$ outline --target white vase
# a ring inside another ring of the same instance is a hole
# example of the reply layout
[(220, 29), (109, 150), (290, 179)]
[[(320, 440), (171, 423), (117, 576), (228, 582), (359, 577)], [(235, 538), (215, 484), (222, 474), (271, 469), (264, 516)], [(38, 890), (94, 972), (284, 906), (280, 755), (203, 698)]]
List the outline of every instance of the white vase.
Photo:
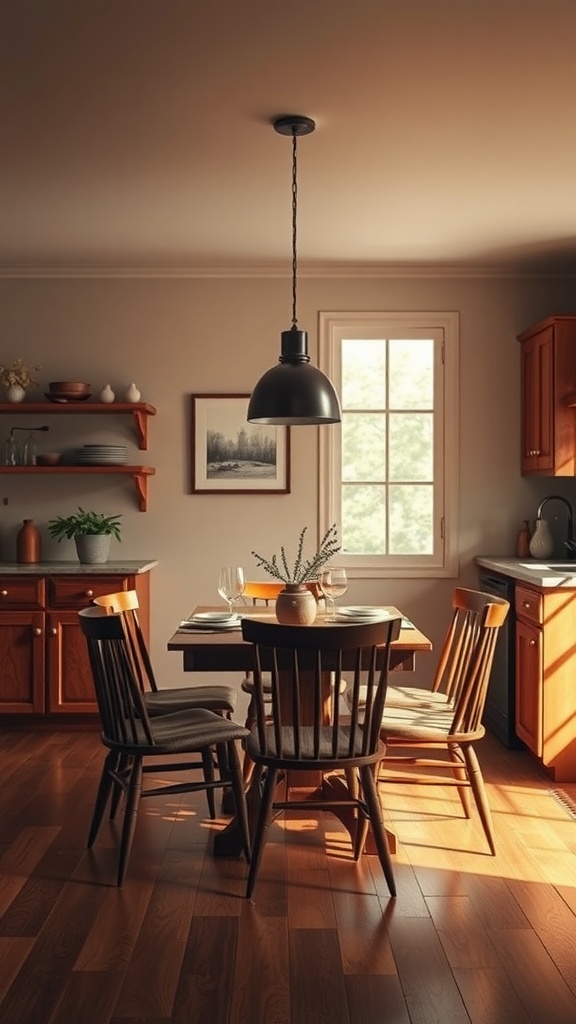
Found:
[(24, 401), (25, 396), (25, 389), (21, 385), (16, 384), (9, 386), (6, 390), (6, 402), (17, 403)]
[(115, 401), (115, 395), (110, 385), (109, 384), (105, 384), (98, 397), (100, 402), (109, 404)]
[(140, 399), (141, 393), (134, 383), (131, 383), (127, 389), (124, 397), (127, 402), (133, 403), (137, 403)]
[(541, 518), (537, 518), (535, 524), (535, 529), (529, 544), (530, 555), (534, 558), (539, 559), (546, 559), (552, 556), (554, 549), (554, 543), (547, 520)]

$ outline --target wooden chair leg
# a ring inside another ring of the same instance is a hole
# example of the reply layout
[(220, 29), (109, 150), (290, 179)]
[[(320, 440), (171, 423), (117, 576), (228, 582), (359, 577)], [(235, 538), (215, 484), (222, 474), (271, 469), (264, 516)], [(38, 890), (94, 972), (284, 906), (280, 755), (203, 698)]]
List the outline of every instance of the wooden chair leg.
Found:
[[(215, 779), (213, 755), (212, 749), (208, 747), (203, 749), (201, 753), (203, 768), (204, 781), (208, 784), (213, 783)], [(216, 814), (215, 807), (214, 788), (207, 788), (206, 794), (210, 818), (215, 820)]]
[(475, 751), (471, 745), (464, 745), (463, 754), (466, 761), (471, 787), (484, 831), (492, 855), (496, 854), (495, 838), (492, 818), (482, 774)]
[[(125, 790), (118, 782), (114, 782), (111, 800), (109, 817), (111, 821), (115, 820), (116, 815), (122, 794)], [(118, 756), (116, 770), (119, 775), (124, 775), (127, 773), (131, 758), (123, 754)]]
[(247, 884), (246, 897), (251, 898), (267, 836), (267, 832), (270, 824), (272, 805), (276, 788), (278, 771), (274, 769), (268, 768), (266, 773), (253, 846)]
[(115, 784), (111, 773), (117, 770), (120, 759), (119, 755), (113, 751), (109, 751), (105, 759), (100, 780), (87, 842), (87, 847), (92, 848), (99, 830), (110, 794)]
[(238, 751), (235, 741), (230, 741), (227, 746), (228, 753), (229, 775), (233, 791), (236, 814), (241, 834), (244, 856), (249, 864), (251, 859), (251, 847), (246, 800)]
[(391, 897), (396, 897), (396, 888), (391, 857), (383, 821), (382, 809), (377, 790), (372, 766), (366, 765), (360, 768), (360, 775), (362, 788), (367, 805), (379, 858), (387, 883)]
[[(254, 763), (245, 750), (244, 752), (242, 768), (242, 773), (245, 790), (247, 790), (251, 781), (254, 769)], [(251, 731), (256, 726), (256, 707), (254, 698), (252, 695), (248, 707), (245, 722), (245, 728)]]
[(470, 788), (468, 782), (468, 773), (462, 749), (457, 745), (449, 745), (449, 755), (453, 765), (453, 773), (456, 779), (462, 780), (464, 784), (458, 787), (458, 791), (465, 816), (469, 819), (471, 816), (471, 811)]
[(141, 793), (142, 775), (142, 758), (136, 757), (133, 762), (127, 794), (120, 848), (117, 886), (122, 887), (124, 881), (128, 863), (129, 855), (133, 839)]

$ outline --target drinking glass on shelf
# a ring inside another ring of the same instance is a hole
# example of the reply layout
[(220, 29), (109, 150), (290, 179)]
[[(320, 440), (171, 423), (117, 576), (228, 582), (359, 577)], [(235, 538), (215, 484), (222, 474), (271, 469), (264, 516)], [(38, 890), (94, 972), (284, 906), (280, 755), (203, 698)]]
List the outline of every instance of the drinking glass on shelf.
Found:
[(234, 602), (241, 597), (245, 588), (245, 577), (243, 568), (237, 567), (222, 567), (219, 572), (218, 589), (219, 595), (228, 603), (229, 611), (232, 615)]
[(345, 569), (329, 567), (322, 571), (319, 580), (319, 586), (326, 599), (327, 605), (326, 620), (331, 621), (336, 620), (335, 602), (336, 598), (343, 596), (347, 590), (347, 577)]

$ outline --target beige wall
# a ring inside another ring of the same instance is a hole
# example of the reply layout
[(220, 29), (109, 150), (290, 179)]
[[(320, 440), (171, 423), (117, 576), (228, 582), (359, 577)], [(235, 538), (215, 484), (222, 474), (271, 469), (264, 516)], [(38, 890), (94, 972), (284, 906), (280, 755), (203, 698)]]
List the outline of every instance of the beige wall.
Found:
[[(23, 517), (33, 517), (41, 528), (51, 516), (70, 513), (77, 504), (123, 515), (123, 543), (111, 556), (159, 559), (153, 575), (153, 655), (162, 673), (179, 676), (178, 656), (166, 654), (165, 645), (177, 619), (200, 601), (218, 600), (215, 586), (219, 564), (242, 564), (256, 576), (251, 549), (270, 554), (283, 542), (293, 545), (303, 524), (315, 536), (317, 500), (317, 427), (292, 429), (292, 491), (290, 495), (195, 496), (189, 493), (190, 393), (247, 393), (260, 374), (278, 359), (280, 331), (290, 326), (290, 281), (286, 278), (113, 279), (6, 279), (0, 282), (2, 325), (0, 363), (17, 357), (42, 366), (42, 385), (53, 379), (86, 379), (97, 393), (106, 381), (120, 394), (132, 380), (159, 412), (150, 422), (150, 450), (142, 459), (157, 467), (149, 486), (149, 513), (138, 513), (132, 484), (125, 478), (1, 478), (0, 558), (15, 558), (15, 533)], [(303, 275), (299, 283), (299, 322), (309, 331), (311, 355), (316, 359), (318, 310), (458, 310), (460, 317), (461, 426), (460, 431), (460, 521), (461, 583), (476, 584), (475, 554), (512, 554), (516, 531), (522, 518), (533, 517), (541, 495), (559, 492), (576, 501), (576, 483), (522, 480), (519, 471), (519, 331), (551, 313), (573, 313), (573, 281), (566, 279), (451, 277), (314, 278)], [(351, 584), (348, 600), (395, 602), (437, 641), (444, 627), (453, 580), (382, 581)], [(128, 420), (50, 418), (49, 449), (103, 439), (133, 442)], [(72, 545), (55, 545), (43, 532), (43, 555), (49, 558), (73, 558)], [(13, 423), (4, 415), (3, 437)]]

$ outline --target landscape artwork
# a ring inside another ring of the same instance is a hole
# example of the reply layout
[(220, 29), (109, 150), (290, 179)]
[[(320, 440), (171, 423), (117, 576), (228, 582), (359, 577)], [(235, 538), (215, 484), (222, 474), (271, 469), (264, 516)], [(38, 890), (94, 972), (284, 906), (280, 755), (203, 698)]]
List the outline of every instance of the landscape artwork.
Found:
[(289, 428), (284, 426), (253, 424), (247, 422), (248, 395), (192, 395), (192, 493), (289, 493)]

